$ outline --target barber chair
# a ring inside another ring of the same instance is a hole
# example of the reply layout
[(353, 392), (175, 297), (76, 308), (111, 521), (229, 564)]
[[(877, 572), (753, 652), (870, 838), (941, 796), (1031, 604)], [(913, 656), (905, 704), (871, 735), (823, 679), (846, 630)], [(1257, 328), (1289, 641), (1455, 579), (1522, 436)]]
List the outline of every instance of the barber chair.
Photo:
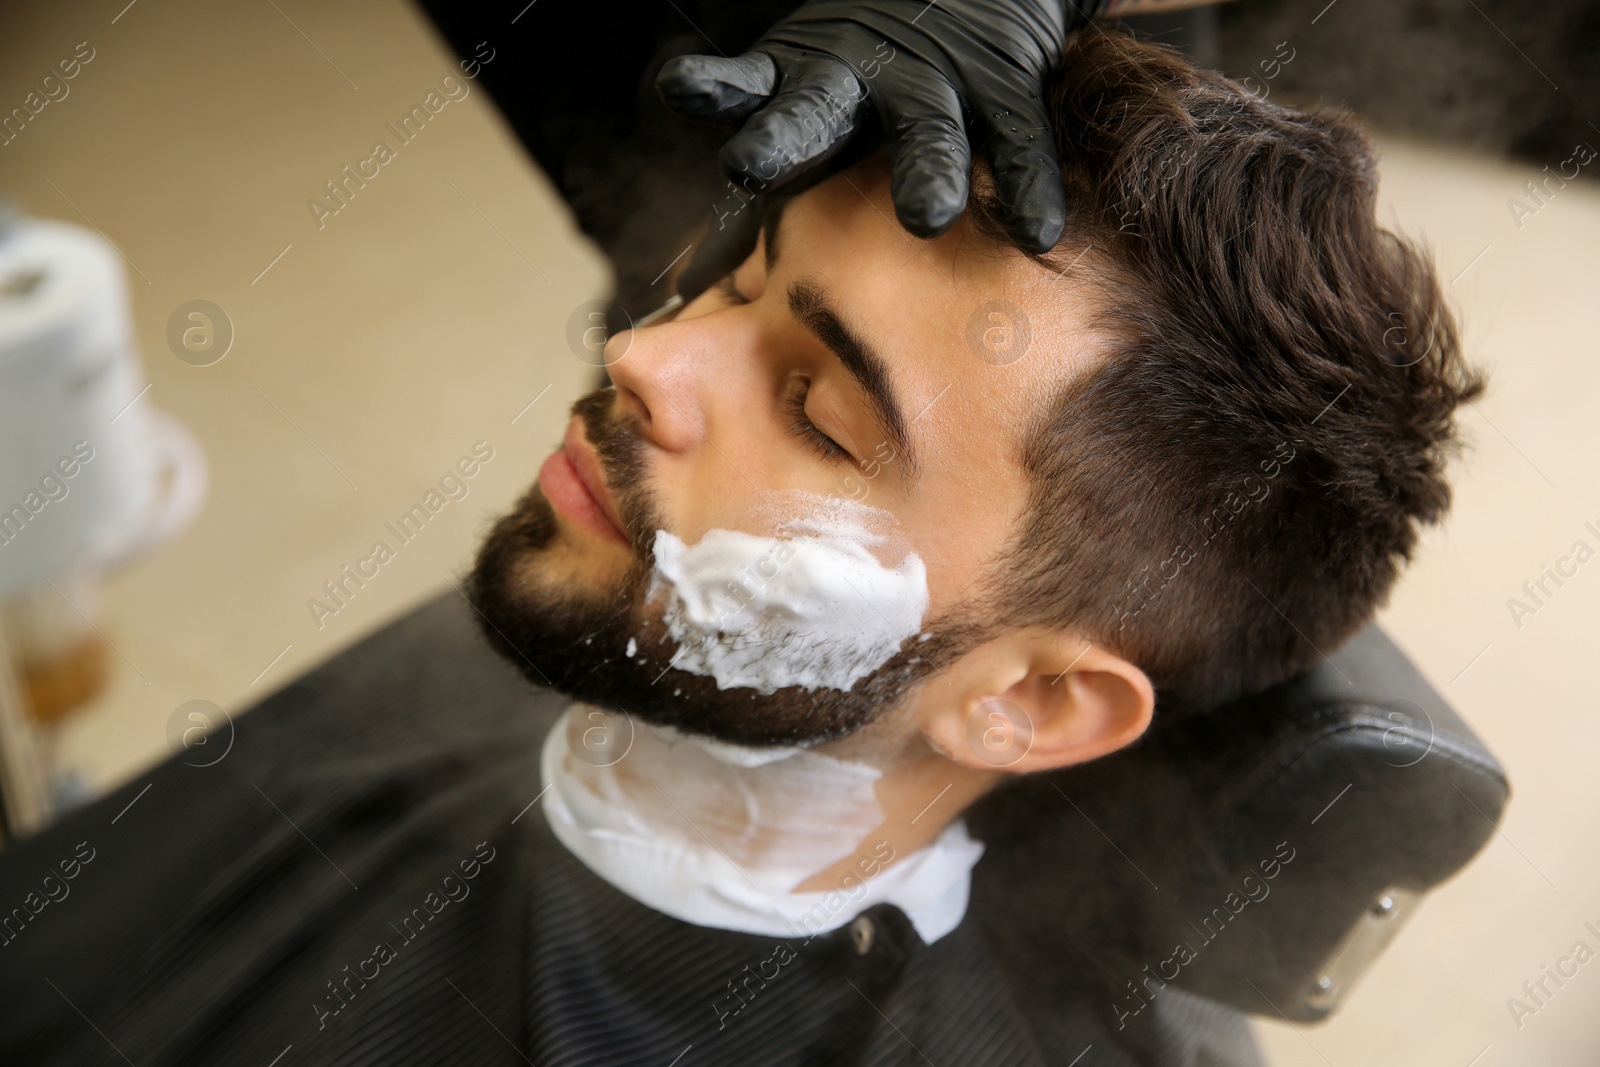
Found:
[(1378, 627), (1372, 624), (1312, 671), (1264, 692), (1184, 719), (1156, 723), (1138, 744), (1090, 764), (1021, 779), (968, 812), (969, 828), (988, 845), (974, 879), (973, 914), (990, 924), (1006, 958), (1031, 975), (1027, 984), (1042, 1006), (1061, 994), (1048, 985), (1063, 969), (1044, 962), (1072, 952), (1096, 966), (1114, 991), (1113, 1014), (1135, 1018), (1167, 985), (1244, 1011), (1294, 1021), (1315, 1021), (1332, 1013), (1430, 890), (1464, 866), (1492, 835), (1510, 793), (1504, 772), (1475, 736)]

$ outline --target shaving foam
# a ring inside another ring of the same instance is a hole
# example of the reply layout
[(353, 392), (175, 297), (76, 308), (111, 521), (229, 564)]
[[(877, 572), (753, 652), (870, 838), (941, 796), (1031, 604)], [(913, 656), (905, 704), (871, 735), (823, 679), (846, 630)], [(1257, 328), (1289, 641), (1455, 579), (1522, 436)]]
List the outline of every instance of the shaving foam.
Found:
[[(625, 758), (599, 765), (575, 755), (568, 728), (573, 716), (586, 721), (597, 709), (579, 704), (568, 711), (549, 733), (542, 750), (544, 813), (553, 834), (594, 873), (641, 904), (695, 925), (777, 937), (805, 938), (836, 929), (876, 904), (891, 903), (905, 913), (928, 945), (956, 929), (967, 910), (971, 872), (984, 848), (971, 838), (958, 816), (933, 843), (908, 855), (885, 854), (884, 814), (877, 798), (882, 773), (873, 766), (802, 749), (752, 749), (642, 723)], [(891, 866), (873, 871), (857, 866), (831, 890), (800, 892), (797, 887), (844, 858), (869, 854)]]
[[(885, 818), (875, 791), (883, 772), (870, 765), (795, 747), (755, 748), (735, 745), (644, 723), (624, 759), (602, 767), (572, 758), (565, 746), (564, 720), (544, 746), (546, 780), (556, 783), (567, 821), (575, 828), (615, 843), (634, 841), (642, 849), (670, 852), (681, 875), (685, 862), (700, 871), (685, 884), (692, 885), (710, 869), (724, 874), (730, 861), (744, 880), (766, 893), (788, 893), (808, 878), (849, 856)], [(606, 865), (647, 870), (636, 863)], [(593, 852), (593, 841), (576, 846)], [(615, 877), (632, 878), (624, 869)]]
[(664, 597), (663, 620), (678, 649), (671, 663), (679, 669), (714, 678), (720, 690), (746, 686), (766, 695), (790, 686), (846, 690), (889, 660), (906, 640), (919, 632), (929, 601), (924, 561), (908, 548), (893, 566), (880, 561), (879, 554), (893, 554), (892, 515), (858, 502), (791, 494), (807, 508), (801, 515), (778, 523), (778, 537), (715, 528), (691, 546), (666, 530), (656, 531), (651, 597)]

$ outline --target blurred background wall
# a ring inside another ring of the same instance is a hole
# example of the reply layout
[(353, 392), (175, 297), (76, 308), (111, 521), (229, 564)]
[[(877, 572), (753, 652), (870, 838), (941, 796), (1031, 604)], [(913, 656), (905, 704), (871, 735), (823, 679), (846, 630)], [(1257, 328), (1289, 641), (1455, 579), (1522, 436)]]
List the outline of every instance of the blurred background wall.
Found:
[[(489, 520), (527, 486), (596, 371), (568, 345), (568, 324), (609, 293), (608, 269), (473, 80), (333, 216), (319, 220), (307, 206), (458, 65), (410, 5), (116, 0), (86, 5), (10, 4), (0, 19), (0, 110), (10, 110), (82, 44), (92, 51), (63, 96), (35, 114), (0, 147), (0, 187), (31, 213), (100, 232), (123, 257), (149, 390), (136, 402), (174, 415), (200, 442), (211, 473), (204, 505), (182, 534), (114, 571), (75, 601), (105, 643), (106, 685), (51, 732), (63, 798), (110, 789), (168, 756), (191, 700), (233, 713), (457, 580)], [(1576, 1067), (1600, 1061), (1600, 962), (1586, 966), (1520, 1026), (1506, 1005), (1522, 988), (1600, 922), (1600, 721), (1591, 666), (1600, 629), (1600, 563), (1580, 568), (1530, 615), (1508, 605), (1600, 521), (1593, 413), (1600, 395), (1600, 159), (1566, 184), (1544, 181), (1583, 142), (1600, 148), (1594, 7), (1467, 0), (1245, 0), (1213, 12), (1215, 62), (1279, 99), (1345, 102), (1370, 120), (1382, 150), (1381, 217), (1431, 244), (1462, 317), (1468, 351), (1492, 372), (1490, 393), (1462, 416), (1473, 447), (1456, 469), (1457, 507), (1445, 528), (1430, 535), (1381, 621), (1507, 766), (1515, 791), (1508, 817), (1486, 853), (1431, 899), (1333, 1021), (1313, 1028), (1263, 1021), (1262, 1040), (1274, 1064)], [(494, 458), (333, 615), (308, 606), (378, 539), (480, 441)], [(168, 338), (194, 300), (214, 303), (233, 334), (226, 356), (203, 366)], [(648, 280), (669, 260), (643, 236), (629, 269)], [(605, 41), (551, 42), (552, 47), (589, 49), (605, 65)]]

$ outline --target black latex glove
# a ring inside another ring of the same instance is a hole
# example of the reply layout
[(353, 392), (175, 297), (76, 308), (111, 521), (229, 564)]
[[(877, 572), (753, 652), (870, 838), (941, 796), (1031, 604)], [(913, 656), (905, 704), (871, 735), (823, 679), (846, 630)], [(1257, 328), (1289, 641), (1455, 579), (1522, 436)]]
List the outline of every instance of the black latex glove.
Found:
[(893, 167), (892, 193), (900, 223), (917, 236), (934, 237), (948, 230), (965, 208), (972, 155), (966, 130), (969, 124), (988, 153), (1009, 228), (1019, 246), (1038, 253), (1050, 249), (1062, 233), (1066, 204), (1054, 139), (1043, 108), (1042, 82), (1061, 57), (1065, 37), (1105, 5), (1103, 0), (854, 0), (811, 0), (774, 26), (747, 53), (732, 59), (700, 55), (679, 57), (665, 64), (655, 83), (666, 104), (681, 117), (706, 121), (749, 120), (719, 153), (722, 166), (734, 182), (755, 193), (780, 187), (838, 152), (858, 131), (870, 109), (882, 130)]

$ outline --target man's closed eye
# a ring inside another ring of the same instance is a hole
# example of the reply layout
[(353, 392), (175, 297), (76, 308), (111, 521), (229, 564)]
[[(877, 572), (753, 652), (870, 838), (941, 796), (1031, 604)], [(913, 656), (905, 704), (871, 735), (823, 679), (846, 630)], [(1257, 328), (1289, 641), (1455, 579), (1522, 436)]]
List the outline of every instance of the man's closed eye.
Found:
[(811, 384), (810, 378), (796, 377), (785, 390), (784, 406), (788, 419), (790, 432), (808, 444), (821, 458), (831, 461), (850, 459), (851, 454), (820, 429), (809, 417), (805, 407)]

